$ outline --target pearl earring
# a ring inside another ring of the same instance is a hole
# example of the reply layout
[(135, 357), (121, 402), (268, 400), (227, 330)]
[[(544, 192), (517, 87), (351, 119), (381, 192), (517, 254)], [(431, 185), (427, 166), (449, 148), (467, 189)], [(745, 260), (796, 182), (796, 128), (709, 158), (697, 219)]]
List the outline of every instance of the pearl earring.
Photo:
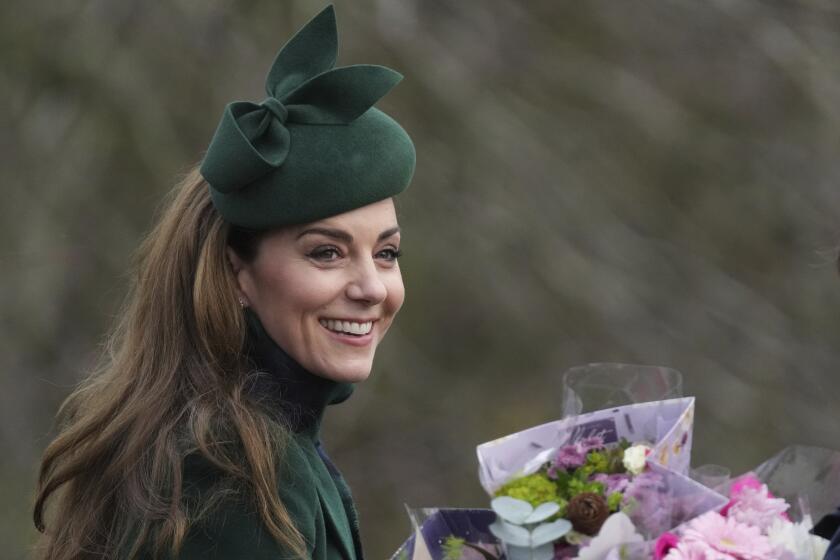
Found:
[(241, 308), (242, 308), (246, 307), (246, 303), (243, 298), (239, 297), (238, 300), (239, 303)]

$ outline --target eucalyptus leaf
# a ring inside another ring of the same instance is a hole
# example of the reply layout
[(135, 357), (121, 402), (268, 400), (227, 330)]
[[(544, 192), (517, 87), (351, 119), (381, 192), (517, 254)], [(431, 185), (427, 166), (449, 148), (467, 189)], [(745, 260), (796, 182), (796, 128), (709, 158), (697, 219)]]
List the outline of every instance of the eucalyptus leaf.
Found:
[(555, 502), (546, 502), (541, 504), (525, 519), (525, 523), (537, 523), (543, 521), (558, 512), (560, 508), (559, 504)]
[(502, 496), (492, 500), (491, 505), (492, 509), (502, 518), (507, 521), (520, 525), (524, 523), (529, 516), (533, 513), (534, 509), (528, 502), (507, 496)]
[(530, 548), (531, 540), (530, 532), (526, 529), (501, 520), (497, 520), (488, 527), (492, 534), (505, 543), (510, 545)]
[(546, 545), (537, 547), (532, 550), (531, 555), (531, 560), (553, 560), (554, 556), (554, 549), (553, 545), (548, 544)]
[(571, 530), (572, 525), (568, 520), (560, 519), (553, 522), (541, 524), (535, 528), (531, 534), (531, 542), (532, 546), (539, 546), (556, 541)]
[(506, 556), (507, 560), (532, 560), (532, 549), (529, 547), (508, 546), (506, 549)]
[(508, 560), (531, 560), (531, 551), (530, 547), (516, 546), (508, 546), (505, 551), (505, 557)]

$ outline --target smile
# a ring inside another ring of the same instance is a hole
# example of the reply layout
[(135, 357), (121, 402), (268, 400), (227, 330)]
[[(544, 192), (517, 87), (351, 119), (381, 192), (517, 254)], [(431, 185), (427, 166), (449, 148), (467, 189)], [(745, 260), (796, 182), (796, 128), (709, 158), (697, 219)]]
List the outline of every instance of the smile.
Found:
[(328, 319), (319, 319), (319, 323), (326, 328), (334, 332), (359, 336), (363, 336), (371, 332), (373, 321), (360, 322)]

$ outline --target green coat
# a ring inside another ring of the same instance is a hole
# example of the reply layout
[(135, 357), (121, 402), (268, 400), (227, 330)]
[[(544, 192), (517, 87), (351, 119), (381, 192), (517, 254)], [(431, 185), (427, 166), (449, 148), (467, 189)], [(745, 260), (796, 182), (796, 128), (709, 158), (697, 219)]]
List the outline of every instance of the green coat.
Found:
[[(348, 486), (321, 448), (319, 432), (324, 412), (328, 405), (340, 403), (347, 399), (353, 391), (352, 384), (335, 382), (312, 374), (297, 363), (270, 338), (257, 317), (250, 309), (245, 309), (248, 328), (248, 351), (257, 369), (268, 374), (258, 377), (253, 389), (263, 402), (268, 402), (286, 418), (293, 434), (284, 455), (284, 462), (278, 468), (278, 490), (280, 498), (307, 544), (307, 560), (363, 560), (356, 512)], [(190, 528), (180, 558), (186, 560), (279, 560), (294, 558), (289, 551), (281, 549), (263, 526), (258, 514), (251, 507), (231, 499), (217, 507), (207, 521)], [(197, 456), (190, 456), (185, 462), (185, 495), (208, 492), (219, 470)]]
[[(357, 518), (349, 490), (341, 475), (319, 455), (317, 438), (310, 431), (293, 435), (286, 451), (286, 459), (279, 476), (279, 488), (280, 498), (307, 543), (307, 560), (363, 560)], [(230, 501), (220, 505), (205, 522), (191, 528), (180, 556), (181, 560), (277, 560), (294, 558), (290, 552), (281, 548), (264, 528), (258, 515), (242, 504)], [(209, 483), (213, 480), (212, 467), (198, 459), (188, 461), (185, 476), (185, 486), (194, 489), (209, 489)]]

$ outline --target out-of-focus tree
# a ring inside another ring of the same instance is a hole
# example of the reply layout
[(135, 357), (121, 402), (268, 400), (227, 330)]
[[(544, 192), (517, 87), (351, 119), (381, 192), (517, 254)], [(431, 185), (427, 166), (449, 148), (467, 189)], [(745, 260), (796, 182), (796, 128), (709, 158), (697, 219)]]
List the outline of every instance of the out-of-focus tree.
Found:
[[(699, 397), (694, 462), (718, 462), (743, 471), (790, 442), (840, 447), (836, 413), (840, 284), (832, 265), (840, 215), (840, 10), (832, 0), (743, 0), (623, 2), (357, 0), (337, 2), (341, 64), (378, 63), (397, 68), (406, 79), (379, 104), (412, 134), (419, 154), (414, 185), (398, 200), (404, 230), (406, 306), (382, 349), (374, 374), (348, 403), (334, 409), (324, 438), (355, 491), (369, 558), (389, 555), (409, 531), (401, 504), (485, 506), (476, 475), (474, 445), (559, 415), (559, 377), (570, 366), (597, 361), (662, 364), (684, 372), (687, 392)], [(32, 541), (31, 496), (39, 455), (52, 434), (52, 419), (58, 405), (87, 369), (125, 291), (130, 256), (176, 176), (200, 159), (226, 101), (262, 98), (263, 77), (279, 45), (324, 5), (316, 1), (35, 2), (9, 0), (0, 7), (0, 150), (3, 202), (0, 206), (0, 445), (0, 537), (10, 558), (24, 558)]]

